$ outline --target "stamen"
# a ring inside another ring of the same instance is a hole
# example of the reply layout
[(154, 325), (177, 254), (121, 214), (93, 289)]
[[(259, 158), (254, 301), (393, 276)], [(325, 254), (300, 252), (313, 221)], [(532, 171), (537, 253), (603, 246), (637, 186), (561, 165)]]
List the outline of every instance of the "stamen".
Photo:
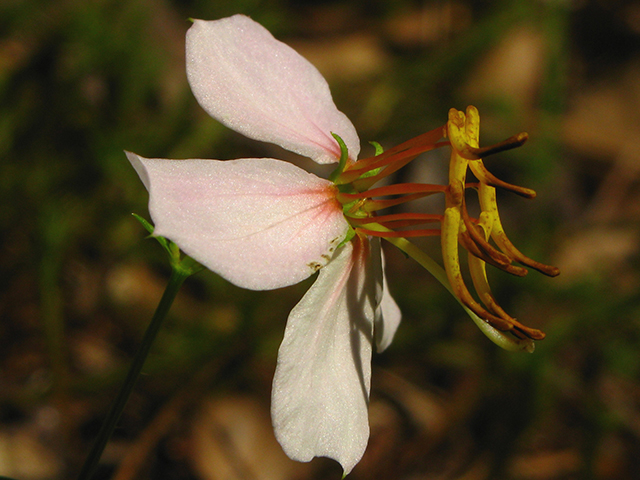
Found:
[(353, 183), (359, 191), (369, 188), (382, 179), (385, 178), (408, 164), (412, 161), (419, 155), (428, 151), (449, 145), (449, 142), (441, 142), (425, 147), (412, 149), (389, 158), (381, 163), (379, 167), (377, 161), (374, 165), (375, 168), (381, 168), (387, 166), (377, 174), (366, 177), (363, 175)]
[[(370, 157), (371, 161), (368, 161), (366, 165), (362, 165), (358, 162), (354, 164), (352, 168), (348, 170), (349, 173), (354, 174), (358, 173), (358, 178), (364, 173), (407, 160), (402, 166), (412, 160), (418, 155), (427, 151), (443, 146), (448, 145), (448, 142), (442, 142), (425, 145), (421, 145), (414, 147), (395, 153), (390, 150), (382, 153), (374, 157)], [(370, 159), (365, 159), (360, 162), (362, 162), (366, 161)]]
[(445, 136), (446, 125), (443, 126), (424, 133), (406, 141), (386, 151), (385, 153), (392, 154), (411, 148), (417, 145), (432, 145)]
[(363, 205), (362, 210), (368, 212), (372, 212), (388, 208), (422, 198), (432, 195), (439, 192), (428, 192), (424, 193), (420, 193), (408, 195), (394, 199), (384, 200), (369, 200)]
[[(534, 339), (543, 339), (546, 335), (541, 331), (536, 329), (532, 329), (523, 325), (506, 313), (494, 298), (487, 280), (485, 263), (479, 258), (473, 255), (469, 251), (468, 260), (468, 264), (470, 273), (474, 288), (480, 299), (490, 312), (514, 325), (514, 329), (523, 333), (528, 337)], [(484, 234), (486, 242), (486, 232), (482, 226)]]
[(479, 160), (490, 155), (520, 147), (528, 140), (528, 135), (526, 132), (522, 132), (494, 145), (480, 148), (471, 146), (467, 144), (461, 149), (457, 151), (461, 156), (469, 160)]
[[(494, 188), (502, 188), (527, 198), (533, 198), (537, 195), (533, 190), (504, 182), (489, 172), (482, 161), (482, 157), (521, 146), (529, 138), (525, 132), (488, 147), (479, 148), (479, 113), (472, 105), (464, 113), (451, 108), (447, 125), (409, 140), (385, 152), (376, 143), (376, 155), (356, 162), (349, 163), (345, 146), (336, 138), (341, 147), (342, 159), (333, 181), (338, 188), (337, 200), (341, 203), (352, 234), (382, 237), (400, 248), (435, 275), (454, 295), (487, 336), (503, 347), (533, 349), (532, 339), (537, 340), (544, 338), (545, 334), (539, 330), (526, 327), (505, 312), (493, 296), (486, 277), (486, 263), (519, 277), (527, 274), (527, 268), (513, 264), (516, 261), (551, 276), (559, 274), (557, 268), (541, 264), (523, 255), (507, 238), (499, 218)], [(402, 168), (422, 153), (446, 145), (451, 145), (448, 185), (428, 185), (416, 183), (406, 183), (372, 188), (375, 183)], [(445, 193), (445, 214), (399, 213), (376, 215), (377, 211), (437, 193)], [(413, 237), (437, 236), (441, 236), (444, 271), (407, 239)], [(469, 271), (477, 297), (482, 305), (471, 295), (462, 276), (459, 255), (459, 245), (467, 250)], [(481, 211), (478, 219), (471, 218), (467, 210), (465, 196), (469, 188), (477, 190)], [(477, 182), (467, 184), (466, 179), (469, 168), (477, 178)], [(420, 228), (428, 223), (440, 223), (441, 229)]]
[(393, 164), (398, 164), (391, 169), (387, 168), (384, 171), (372, 176), (360, 179), (363, 184), (361, 188), (357, 186), (359, 191), (369, 188), (382, 178), (387, 176), (405, 165), (411, 161), (418, 155), (425, 152), (448, 144), (448, 142), (436, 143), (443, 137), (444, 127), (440, 127), (413, 138), (379, 155), (360, 160), (346, 167), (345, 171), (336, 180), (336, 184), (346, 184), (355, 182), (368, 172)]
[[(530, 328), (523, 325), (505, 311), (498, 303), (491, 292), (491, 288), (487, 279), (487, 275), (486, 264), (479, 258), (473, 255), (469, 252), (468, 259), (469, 271), (473, 285), (478, 296), (487, 309), (495, 315), (513, 324), (515, 329), (525, 333), (527, 337), (540, 340), (546, 335), (540, 330)], [(482, 237), (485, 242), (493, 224), (492, 218), (485, 214), (479, 223), (478, 229), (482, 229)]]
[[(450, 281), (448, 273), (430, 257), (404, 237), (388, 236), (385, 238), (415, 260), (428, 271), (454, 295), (476, 324), (490, 339), (503, 348), (514, 351), (519, 350), (533, 351), (534, 345), (531, 339), (518, 328), (514, 328), (497, 316), (489, 314), (479, 304), (475, 303), (484, 315), (480, 316), (465, 303)], [(368, 225), (368, 231), (379, 235), (389, 230), (376, 223)], [(532, 330), (533, 337), (540, 338), (536, 331)], [(469, 294), (464, 299), (474, 301)], [(481, 317), (490, 317), (490, 321)], [(511, 332), (509, 336), (502, 332)], [(501, 326), (502, 330), (495, 326)]]
[(427, 229), (415, 230), (393, 231), (384, 231), (372, 230), (362, 227), (357, 227), (356, 230), (358, 232), (367, 235), (376, 236), (384, 238), (403, 238), (416, 237), (437, 236), (441, 234), (441, 229)]
[(521, 339), (527, 337), (536, 340), (540, 340), (544, 338), (545, 334), (539, 330), (527, 327), (518, 322), (507, 314), (499, 307), (495, 310), (504, 314), (504, 318), (486, 310), (473, 299), (466, 286), (458, 268), (454, 275), (453, 280), (449, 275), (449, 280), (457, 297), (461, 300), (461, 302), (477, 315), (498, 330), (505, 332), (510, 332), (517, 337)]
[[(527, 269), (511, 264), (515, 259), (524, 265), (541, 267), (537, 263), (525, 257), (513, 247), (506, 237), (500, 223), (495, 198), (495, 187), (505, 188), (527, 198), (535, 197), (535, 191), (501, 181), (488, 172), (481, 159), (484, 156), (514, 148), (523, 144), (529, 136), (525, 134), (517, 135), (490, 147), (480, 148), (478, 144), (479, 128), (479, 116), (476, 107), (468, 107), (466, 113), (451, 109), (446, 131), (452, 147), (449, 172), (449, 188), (446, 194), (446, 207), (442, 225), (442, 249), (446, 273), (455, 294), (465, 306), (496, 329), (510, 332), (517, 338), (544, 339), (544, 332), (521, 325), (500, 307), (491, 293), (486, 277), (485, 265), (488, 263), (515, 275), (521, 276), (527, 273)], [(460, 270), (458, 244), (462, 245), (469, 254), (469, 268), (476, 292), (486, 309), (476, 302), (466, 287)], [(471, 219), (466, 208), (465, 190), (471, 186), (478, 190), (481, 209), (480, 219), (476, 221)], [(468, 168), (475, 174), (479, 181), (477, 185), (464, 185)], [(488, 242), (488, 236), (493, 238), (500, 251)]]
[(486, 275), (486, 264), (477, 257), (469, 253), (468, 258), (468, 263), (471, 276), (474, 287), (480, 299), (489, 311), (500, 317), (504, 318), (509, 316), (499, 305), (493, 296)]
[[(403, 238), (414, 237), (435, 236), (440, 235), (441, 229), (424, 229), (392, 230), (392, 228), (401, 228), (428, 223), (441, 222), (443, 217), (439, 215), (412, 213), (400, 213), (364, 218), (350, 218), (350, 223), (355, 226), (358, 232), (369, 235), (388, 238)], [(375, 228), (373, 231), (369, 228)], [(371, 220), (375, 220), (374, 224)]]
[[(469, 253), (487, 263), (501, 270), (519, 277), (525, 276), (528, 272), (525, 268), (510, 264), (511, 263), (504, 263), (502, 258), (498, 258), (494, 257), (489, 253), (481, 249), (471, 238), (468, 230), (465, 230), (460, 233), (459, 240), (460, 243)], [(502, 254), (496, 250), (493, 251), (502, 255)]]
[(390, 229), (392, 224), (395, 228), (399, 228), (427, 223), (441, 222), (443, 217), (442, 215), (432, 214), (410, 213), (401, 213), (397, 214), (392, 214), (363, 218), (357, 218), (349, 217), (350, 223), (357, 225), (364, 225), (371, 222), (373, 219), (377, 223), (385, 226)]
[[(449, 262), (445, 261), (445, 269), (446, 273), (455, 295), (461, 302), (482, 319), (486, 321), (496, 328), (501, 331), (510, 331), (514, 327), (511, 323), (497, 316), (492, 314), (487, 311), (473, 299), (466, 286), (461, 273), (457, 250), (457, 240), (455, 251), (448, 251)], [(445, 236), (443, 232), (443, 245)]]
[(417, 193), (422, 193), (431, 194), (445, 192), (448, 187), (440, 185), (434, 185), (414, 183), (403, 183), (380, 187), (357, 193), (338, 193), (337, 196), (339, 201), (344, 204), (357, 199), (361, 199), (392, 195), (401, 195)]
[(417, 146), (422, 146), (422, 147), (434, 145), (439, 140), (444, 137), (446, 125), (437, 128), (406, 141), (386, 151), (380, 155), (360, 160), (354, 164), (355, 169), (360, 169), (364, 167), (370, 167), (372, 163), (384, 158), (395, 155), (400, 152), (405, 151)]
[(560, 271), (557, 267), (543, 264), (528, 257), (521, 253), (510, 241), (502, 228), (502, 224), (498, 224), (492, 233), (492, 237), (501, 249), (515, 260), (520, 263), (538, 271), (548, 276), (553, 277), (559, 275)]
[(515, 247), (508, 238), (505, 232), (500, 219), (498, 211), (495, 188), (487, 185), (481, 185), (478, 193), (480, 204), (482, 210), (489, 213), (493, 219), (493, 224), (491, 232), (491, 237), (503, 253), (520, 263), (536, 270), (548, 276), (554, 277), (559, 275), (560, 271), (557, 267), (546, 265), (536, 261), (526, 256)]
[(536, 192), (533, 190), (515, 185), (510, 184), (499, 179), (488, 171), (482, 161), (470, 161), (469, 166), (473, 173), (481, 183), (494, 187), (505, 189), (525, 198), (532, 199), (536, 197)]
[(461, 211), (463, 221), (466, 229), (463, 233), (467, 234), (460, 239), (464, 241), (465, 248), (476, 256), (504, 271), (520, 277), (524, 276), (528, 273), (526, 269), (512, 264), (513, 259), (506, 254), (495, 249), (492, 245), (488, 243), (484, 235), (479, 232), (479, 227), (473, 224), (468, 214), (465, 203), (464, 202)]

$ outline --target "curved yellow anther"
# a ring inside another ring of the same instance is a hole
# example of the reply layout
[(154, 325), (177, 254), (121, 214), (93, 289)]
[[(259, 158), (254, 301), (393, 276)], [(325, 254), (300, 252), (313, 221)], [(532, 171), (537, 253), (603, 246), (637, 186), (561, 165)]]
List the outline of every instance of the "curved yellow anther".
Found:
[[(534, 198), (534, 191), (502, 182), (487, 171), (479, 155), (484, 152), (496, 152), (521, 145), (527, 138), (526, 134), (521, 134), (495, 146), (484, 149), (479, 148), (479, 113), (475, 107), (469, 106), (464, 113), (455, 109), (450, 109), (446, 132), (452, 148), (449, 170), (449, 187), (446, 193), (446, 208), (442, 223), (442, 248), (445, 270), (454, 293), (464, 305), (498, 330), (509, 331), (520, 338), (544, 339), (544, 333), (524, 326), (506, 313), (498, 304), (492, 294), (486, 276), (486, 262), (516, 275), (525, 275), (526, 269), (511, 264), (514, 260), (552, 275), (557, 269), (540, 264), (523, 255), (511, 243), (506, 236), (499, 217), (494, 186), (502, 187), (526, 197)], [(466, 210), (465, 191), (466, 172), (470, 168), (479, 181), (478, 192), (481, 210), (478, 221), (471, 220)], [(459, 261), (458, 246), (460, 242), (469, 253), (468, 264), (475, 291), (486, 309), (475, 301), (464, 284)], [(489, 238), (493, 239), (500, 251), (488, 243)]]

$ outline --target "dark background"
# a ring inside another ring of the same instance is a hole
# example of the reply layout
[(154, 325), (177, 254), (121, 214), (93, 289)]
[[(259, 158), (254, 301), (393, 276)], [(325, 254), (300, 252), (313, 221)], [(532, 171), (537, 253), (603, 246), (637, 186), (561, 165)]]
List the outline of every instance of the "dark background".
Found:
[[(480, 333), (452, 297), (417, 264), (387, 247), (389, 285), (405, 316), (397, 337), (387, 352), (375, 356), (371, 408), (372, 437), (366, 454), (350, 479), (635, 479), (640, 468), (640, 280), (638, 276), (640, 225), (640, 2), (618, 0), (298, 1), (56, 0), (3, 0), (0, 13), (0, 474), (27, 480), (74, 478), (120, 383), (168, 279), (169, 270), (164, 252), (129, 214), (147, 215), (147, 193), (123, 154), (124, 148), (149, 157), (186, 158), (293, 157), (280, 149), (243, 138), (207, 117), (191, 95), (184, 74), (184, 36), (191, 18), (216, 19), (236, 13), (247, 13), (306, 56), (328, 78), (337, 106), (352, 119), (364, 144), (373, 139), (387, 148), (445, 123), (449, 108), (475, 104), (481, 112), (483, 145), (526, 130), (532, 139), (523, 148), (489, 158), (486, 165), (502, 179), (536, 189), (539, 197), (531, 202), (509, 194), (499, 195), (503, 222), (513, 242), (529, 256), (561, 267), (562, 275), (552, 280), (533, 272), (522, 280), (493, 270), (489, 276), (500, 303), (523, 323), (548, 332), (533, 354), (503, 352)], [(324, 458), (302, 465), (288, 460), (273, 438), (269, 417), (270, 384), (287, 314), (311, 282), (272, 292), (251, 292), (234, 287), (207, 270), (188, 280), (157, 340), (140, 381), (106, 452), (97, 479), (340, 479), (340, 466)], [(403, 172), (402, 181), (443, 182), (447, 155), (433, 153)], [(439, 260), (437, 237), (422, 243)], [(438, 203), (423, 206), (437, 213)]]

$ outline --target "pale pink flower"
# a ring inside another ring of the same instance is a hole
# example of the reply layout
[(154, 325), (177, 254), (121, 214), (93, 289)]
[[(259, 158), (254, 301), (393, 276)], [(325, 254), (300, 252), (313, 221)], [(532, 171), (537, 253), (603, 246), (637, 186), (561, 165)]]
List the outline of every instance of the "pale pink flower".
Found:
[[(373, 342), (380, 352), (389, 345), (400, 322), (400, 311), (389, 293), (384, 276), (380, 238), (385, 238), (433, 274), (454, 295), (481, 330), (495, 343), (509, 350), (533, 350), (534, 342), (546, 336), (540, 330), (524, 326), (501, 308), (491, 292), (485, 270), (487, 263), (520, 277), (528, 272), (514, 261), (555, 277), (559, 270), (526, 257), (507, 238), (497, 208), (495, 188), (507, 189), (527, 198), (535, 197), (535, 191), (503, 182), (486, 170), (481, 157), (522, 145), (528, 135), (517, 135), (490, 147), (479, 148), (479, 113), (472, 105), (463, 112), (451, 108), (447, 123), (375, 156), (358, 160), (359, 140), (352, 123), (335, 107), (326, 81), (311, 64), (248, 17), (239, 15), (213, 22), (196, 21), (187, 34), (187, 74), (196, 99), (209, 114), (227, 126), (251, 138), (271, 142), (323, 164), (339, 163), (331, 180), (322, 179), (291, 164), (276, 159), (200, 160), (146, 159), (132, 153), (126, 153), (150, 193), (149, 207), (157, 235), (169, 238), (193, 258), (236, 285), (261, 291), (296, 284), (319, 270), (318, 278), (289, 316), (273, 382), (272, 417), (276, 436), (289, 457), (303, 462), (322, 455), (338, 460), (347, 475), (362, 457), (369, 437), (367, 406), (369, 396)], [(371, 188), (426, 151), (451, 146), (448, 185), (405, 183)], [(443, 214), (405, 212), (380, 215), (379, 211), (435, 193), (446, 197)], [(407, 238), (440, 235), (444, 270)], [(479, 302), (469, 292), (460, 269), (459, 245), (467, 249), (469, 271)], [(466, 191), (477, 190), (481, 215), (473, 219), (467, 210)], [(467, 182), (467, 170), (474, 172), (477, 182)], [(432, 223), (441, 224), (439, 229), (423, 228)]]
[[(370, 388), (372, 344), (381, 350), (389, 346), (400, 320), (400, 311), (386, 289), (379, 239), (356, 233), (346, 219), (336, 185), (283, 161), (266, 158), (242, 159), (224, 161), (195, 159), (185, 160), (149, 159), (127, 152), (128, 157), (150, 194), (149, 208), (156, 234), (174, 241), (184, 252), (237, 286), (256, 290), (273, 289), (297, 283), (319, 270), (318, 278), (289, 316), (273, 382), (272, 415), (275, 434), (287, 454), (295, 460), (308, 461), (315, 456), (326, 456), (339, 461), (347, 475), (362, 457), (369, 437), (367, 407)], [(186, 35), (187, 73), (192, 90), (201, 106), (215, 119), (250, 138), (270, 142), (324, 164), (338, 162), (342, 151), (332, 133), (344, 140), (351, 164), (355, 162), (361, 145), (351, 121), (335, 107), (327, 83), (314, 66), (247, 16), (238, 15), (213, 22), (196, 20)]]

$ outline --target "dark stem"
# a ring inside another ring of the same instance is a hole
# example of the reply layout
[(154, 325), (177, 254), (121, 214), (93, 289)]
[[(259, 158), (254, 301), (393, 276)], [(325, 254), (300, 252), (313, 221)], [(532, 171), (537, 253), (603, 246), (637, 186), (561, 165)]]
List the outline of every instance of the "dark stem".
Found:
[(174, 268), (167, 286), (151, 321), (145, 333), (144, 337), (127, 375), (126, 379), (101, 428), (92, 449), (89, 454), (78, 477), (78, 480), (89, 480), (93, 477), (104, 449), (115, 428), (123, 410), (136, 383), (154, 340), (178, 292), (184, 281), (192, 272), (179, 268)]

